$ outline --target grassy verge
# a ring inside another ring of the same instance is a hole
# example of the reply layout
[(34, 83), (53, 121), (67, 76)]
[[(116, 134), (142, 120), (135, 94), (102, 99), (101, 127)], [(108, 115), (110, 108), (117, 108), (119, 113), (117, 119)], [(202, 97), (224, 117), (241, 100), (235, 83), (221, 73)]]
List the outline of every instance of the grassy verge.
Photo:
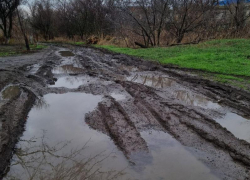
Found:
[[(246, 39), (226, 39), (222, 40), (217, 40), (209, 41), (195, 45), (190, 45), (170, 47), (160, 47), (144, 49), (139, 49), (123, 48), (112, 46), (99, 46), (115, 52), (122, 53), (143, 58), (147, 60), (157, 61), (163, 64), (169, 64), (176, 65), (183, 68), (186, 68), (202, 70), (209, 73), (216, 73), (211, 78), (215, 80), (223, 83), (238, 82), (250, 84), (250, 40)], [(237, 86), (242, 88), (241, 86)]]
[(15, 55), (19, 55), (29, 53), (35, 52), (42, 49), (46, 48), (48, 46), (39, 44), (37, 45), (30, 45), (30, 51), (28, 52), (25, 47), (24, 45), (19, 46), (15, 45), (0, 45), (0, 57), (3, 57)]

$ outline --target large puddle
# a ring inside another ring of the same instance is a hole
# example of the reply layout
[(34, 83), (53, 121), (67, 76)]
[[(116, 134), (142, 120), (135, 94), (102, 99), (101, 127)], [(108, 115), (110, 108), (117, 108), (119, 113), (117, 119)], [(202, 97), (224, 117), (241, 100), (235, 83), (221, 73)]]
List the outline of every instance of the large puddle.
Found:
[[(96, 171), (102, 171), (105, 175), (110, 175), (112, 169), (112, 174), (126, 172), (126, 168), (128, 163), (124, 156), (107, 136), (94, 130), (90, 129), (84, 120), (85, 114), (93, 110), (102, 99), (102, 96), (95, 96), (90, 94), (80, 93), (67, 93), (65, 94), (49, 94), (44, 96), (43, 104), (38, 107), (35, 107), (30, 111), (26, 126), (26, 131), (17, 146), (18, 150), (12, 161), (12, 165), (8, 174), (7, 179), (12, 177), (24, 180), (33, 178), (34, 179), (39, 179), (48, 175), (62, 176), (62, 179), (70, 179), (66, 173), (64, 178), (63, 176), (66, 171), (72, 172), (76, 179), (81, 179), (87, 175), (90, 175)], [(96, 172), (96, 179), (98, 179), (102, 176)]]
[[(113, 175), (119, 175), (114, 179), (141, 179), (145, 180), (158, 179), (168, 179), (175, 180), (184, 179), (197, 180), (201, 177), (205, 180), (211, 180), (216, 178), (205, 165), (198, 160), (187, 150), (169, 135), (163, 132), (152, 131), (150, 132), (142, 132), (142, 136), (146, 141), (149, 147), (149, 154), (135, 154), (131, 156), (131, 160), (126, 159), (120, 150), (119, 151), (113, 142), (108, 136), (89, 128), (84, 120), (85, 114), (95, 109), (103, 97), (99, 95), (94, 95), (82, 93), (68, 93), (64, 94), (51, 94), (45, 95), (42, 102), (30, 111), (26, 126), (26, 131), (17, 146), (17, 151), (13, 158), (11, 167), (6, 179), (19, 179), (24, 180), (32, 178), (37, 179), (41, 177), (46, 178), (47, 175), (51, 176), (62, 176), (65, 171), (69, 172), (63, 179), (67, 179), (68, 175), (74, 174), (77, 178), (81, 179), (86, 176), (86, 173), (90, 174), (102, 171), (101, 175), (97, 173), (94, 179), (101, 179), (100, 176)], [(111, 94), (119, 100), (125, 98), (115, 94)], [(133, 165), (129, 162), (133, 160)]]

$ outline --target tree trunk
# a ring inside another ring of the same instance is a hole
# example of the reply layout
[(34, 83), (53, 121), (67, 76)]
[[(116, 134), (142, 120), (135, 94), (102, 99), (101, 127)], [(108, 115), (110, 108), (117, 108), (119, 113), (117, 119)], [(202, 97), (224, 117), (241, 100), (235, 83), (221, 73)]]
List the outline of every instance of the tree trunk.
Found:
[(21, 30), (22, 33), (25, 41), (26, 50), (29, 51), (30, 51), (29, 42), (25, 31), (23, 25), (20, 15), (18, 9), (17, 10), (17, 14), (19, 22), (19, 23)]
[(29, 51), (30, 51), (30, 48), (28, 39), (26, 35), (25, 35), (24, 39), (25, 39), (26, 50)]
[(135, 42), (135, 45), (140, 46), (142, 48), (148, 48), (148, 47), (138, 42)]
[(11, 37), (6, 36), (5, 39), (5, 45), (9, 44), (10, 38)]
[(180, 44), (182, 41), (184, 37), (184, 34), (182, 33), (178, 35), (177, 39), (177, 43)]

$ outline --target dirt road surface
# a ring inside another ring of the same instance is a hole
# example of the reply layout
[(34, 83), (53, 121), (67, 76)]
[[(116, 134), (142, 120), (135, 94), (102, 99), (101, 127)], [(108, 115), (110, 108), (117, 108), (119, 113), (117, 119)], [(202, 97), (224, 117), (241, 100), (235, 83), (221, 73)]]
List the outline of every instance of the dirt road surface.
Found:
[[(184, 71), (171, 69), (154, 63), (135, 58), (98, 49), (65, 45), (58, 46), (52, 45), (37, 54), (0, 58), (0, 179), (38, 179), (47, 168), (55, 170), (57, 166), (52, 166), (48, 159), (42, 161), (45, 168), (39, 173), (37, 169), (28, 170), (37, 163), (34, 157), (26, 157), (30, 154), (40, 153), (44, 154), (45, 150), (41, 151), (24, 152), (27, 147), (23, 142), (28, 141), (34, 148), (39, 143), (47, 146), (52, 146), (59, 142), (71, 140), (72, 144), (63, 152), (70, 152), (77, 147), (89, 143), (85, 156), (90, 157), (103, 151), (116, 153), (115, 157), (104, 158), (100, 162), (104, 172), (112, 170), (122, 172), (119, 176), (113, 176), (114, 179), (211, 179), (243, 180), (249, 179), (250, 171), (250, 111), (250, 93), (237, 89), (206, 80), (201, 79), (197, 76), (191, 76)], [(48, 138), (46, 143), (42, 140), (30, 140), (35, 137), (43, 137), (45, 131)], [(32, 161), (33, 166), (26, 165)], [(95, 173), (101, 171), (92, 169)], [(20, 149), (23, 150), (20, 156)]]

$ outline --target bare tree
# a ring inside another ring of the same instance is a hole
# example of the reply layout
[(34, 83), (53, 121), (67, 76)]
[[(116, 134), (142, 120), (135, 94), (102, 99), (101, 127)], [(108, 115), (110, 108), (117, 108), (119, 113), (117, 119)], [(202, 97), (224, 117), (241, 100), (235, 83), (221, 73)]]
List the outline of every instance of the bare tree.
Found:
[(230, 15), (232, 22), (232, 24), (236, 31), (237, 32), (242, 28), (243, 28), (247, 20), (250, 16), (249, 10), (245, 0), (233, 0), (235, 1), (229, 0), (231, 1), (224, 1), (223, 3), (224, 5), (228, 11)]
[(185, 34), (191, 32), (192, 32), (204, 24), (209, 17), (210, 19), (210, 14), (216, 5), (217, 5), (216, 0), (172, 0), (171, 3), (172, 10), (169, 21), (169, 25), (168, 28), (170, 28), (170, 33), (171, 31), (172, 35), (176, 37), (176, 42), (180, 44), (183, 39)]
[(20, 3), (20, 0), (0, 0), (0, 29), (3, 31), (5, 39), (5, 44), (8, 44), (9, 40), (10, 40), (13, 26), (13, 20), (14, 14), (16, 10)]
[(31, 6), (30, 4), (31, 16), (30, 22), (32, 27), (37, 31), (41, 33), (43, 37), (46, 41), (53, 38), (54, 28), (54, 13), (52, 1), (48, 0), (36, 0)]
[(74, 13), (75, 15), (75, 9), (74, 9), (72, 1), (64, 0), (59, 0), (57, 4), (57, 10), (56, 15), (57, 19), (56, 19), (58, 23), (58, 31), (61, 35), (65, 36), (70, 39), (73, 39), (74, 35), (76, 35), (75, 24)]
[(165, 22), (170, 9), (169, 4), (169, 0), (138, 0), (134, 1), (126, 0), (124, 1), (120, 1), (119, 6), (118, 4), (119, 9), (127, 15), (128, 19), (134, 23), (132, 24), (133, 28), (132, 31), (137, 34), (141, 36), (143, 38), (144, 44), (147, 48), (149, 45), (153, 46), (160, 45), (160, 40), (162, 31), (164, 27)]

